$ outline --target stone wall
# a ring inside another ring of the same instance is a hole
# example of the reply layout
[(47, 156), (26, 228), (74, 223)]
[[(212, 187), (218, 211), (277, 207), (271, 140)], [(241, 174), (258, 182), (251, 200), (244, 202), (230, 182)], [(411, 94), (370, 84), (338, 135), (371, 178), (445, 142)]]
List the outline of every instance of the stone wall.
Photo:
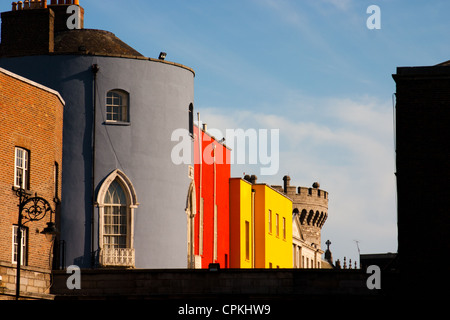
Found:
[[(53, 300), (54, 296), (49, 294), (52, 276), (50, 270), (26, 266), (21, 266), (21, 288), (20, 299), (35, 300)], [(11, 300), (15, 299), (16, 289), (16, 266), (10, 263), (0, 262), (0, 300)]]
[(200, 299), (233, 298), (283, 300), (297, 299), (302, 297), (313, 298), (322, 298), (326, 296), (337, 296), (357, 298), (377, 298), (385, 293), (381, 290), (369, 290), (366, 285), (367, 278), (371, 276), (360, 270), (262, 269), (245, 270), (241, 269), (221, 269), (217, 271), (211, 271), (207, 269), (197, 270), (98, 270), (89, 269), (80, 271), (81, 289), (68, 290), (67, 281), (72, 284), (71, 274), (61, 271), (54, 272), (54, 281), (51, 292), (56, 295), (55, 300), (100, 299)]

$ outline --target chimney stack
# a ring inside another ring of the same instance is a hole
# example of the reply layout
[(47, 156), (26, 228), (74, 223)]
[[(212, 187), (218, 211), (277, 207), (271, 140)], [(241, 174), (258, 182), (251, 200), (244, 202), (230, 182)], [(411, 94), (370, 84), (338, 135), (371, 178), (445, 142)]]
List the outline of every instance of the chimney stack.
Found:
[(1, 37), (0, 56), (23, 56), (35, 54), (46, 54), (54, 52), (54, 33), (70, 31), (67, 25), (68, 20), (74, 13), (67, 13), (68, 6), (73, 5), (78, 6), (79, 22), (79, 28), (84, 28), (84, 9), (80, 6), (78, 0), (51, 0), (51, 4), (48, 6), (48, 0), (23, 0), (25, 1), (12, 2), (12, 11), (1, 13)]
[(288, 176), (284, 176), (283, 178), (284, 182), (284, 193), (288, 194), (287, 193), (288, 188), (290, 185), (290, 179), (292, 179)]

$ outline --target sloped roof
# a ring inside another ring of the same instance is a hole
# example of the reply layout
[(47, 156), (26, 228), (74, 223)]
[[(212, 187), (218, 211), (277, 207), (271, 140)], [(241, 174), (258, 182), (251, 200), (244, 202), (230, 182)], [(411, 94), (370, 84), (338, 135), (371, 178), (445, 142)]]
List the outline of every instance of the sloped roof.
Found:
[(56, 33), (54, 40), (54, 53), (64, 53), (71, 54), (75, 53), (82, 54), (111, 55), (118, 56), (116, 55), (143, 57), (143, 55), (127, 44), (114, 35), (113, 33), (106, 31), (94, 29), (80, 29), (76, 30), (72, 30)]

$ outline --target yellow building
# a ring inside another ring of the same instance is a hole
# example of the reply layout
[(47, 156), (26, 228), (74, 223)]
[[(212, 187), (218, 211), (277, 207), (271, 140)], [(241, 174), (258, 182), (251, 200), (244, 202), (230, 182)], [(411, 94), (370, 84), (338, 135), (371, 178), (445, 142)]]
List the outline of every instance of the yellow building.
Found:
[(282, 193), (265, 184), (256, 184), (256, 178), (251, 179), (231, 178), (230, 183), (230, 268), (292, 268), (293, 264), (292, 249), (292, 201)]

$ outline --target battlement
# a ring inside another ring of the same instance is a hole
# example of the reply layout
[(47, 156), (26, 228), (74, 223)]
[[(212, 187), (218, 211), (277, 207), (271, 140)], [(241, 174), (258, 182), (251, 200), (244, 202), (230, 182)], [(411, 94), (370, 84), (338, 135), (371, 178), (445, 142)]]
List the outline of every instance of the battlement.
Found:
[(290, 198), (291, 198), (294, 204), (313, 204), (328, 209), (328, 199), (329, 195), (327, 191), (318, 188), (321, 186), (318, 182), (314, 182), (311, 187), (302, 187), (290, 186), (290, 177), (288, 176), (283, 177), (284, 182), (284, 186), (274, 185), (271, 187), (277, 190), (286, 194)]
[(320, 189), (320, 184), (317, 182), (313, 182), (312, 187), (290, 186), (290, 176), (283, 176), (284, 186), (273, 186), (271, 187), (283, 193), (292, 200), (293, 206), (293, 217), (301, 223), (303, 235), (306, 240), (311, 243), (320, 244), (321, 230), (328, 216), (328, 201), (329, 195), (327, 191)]

